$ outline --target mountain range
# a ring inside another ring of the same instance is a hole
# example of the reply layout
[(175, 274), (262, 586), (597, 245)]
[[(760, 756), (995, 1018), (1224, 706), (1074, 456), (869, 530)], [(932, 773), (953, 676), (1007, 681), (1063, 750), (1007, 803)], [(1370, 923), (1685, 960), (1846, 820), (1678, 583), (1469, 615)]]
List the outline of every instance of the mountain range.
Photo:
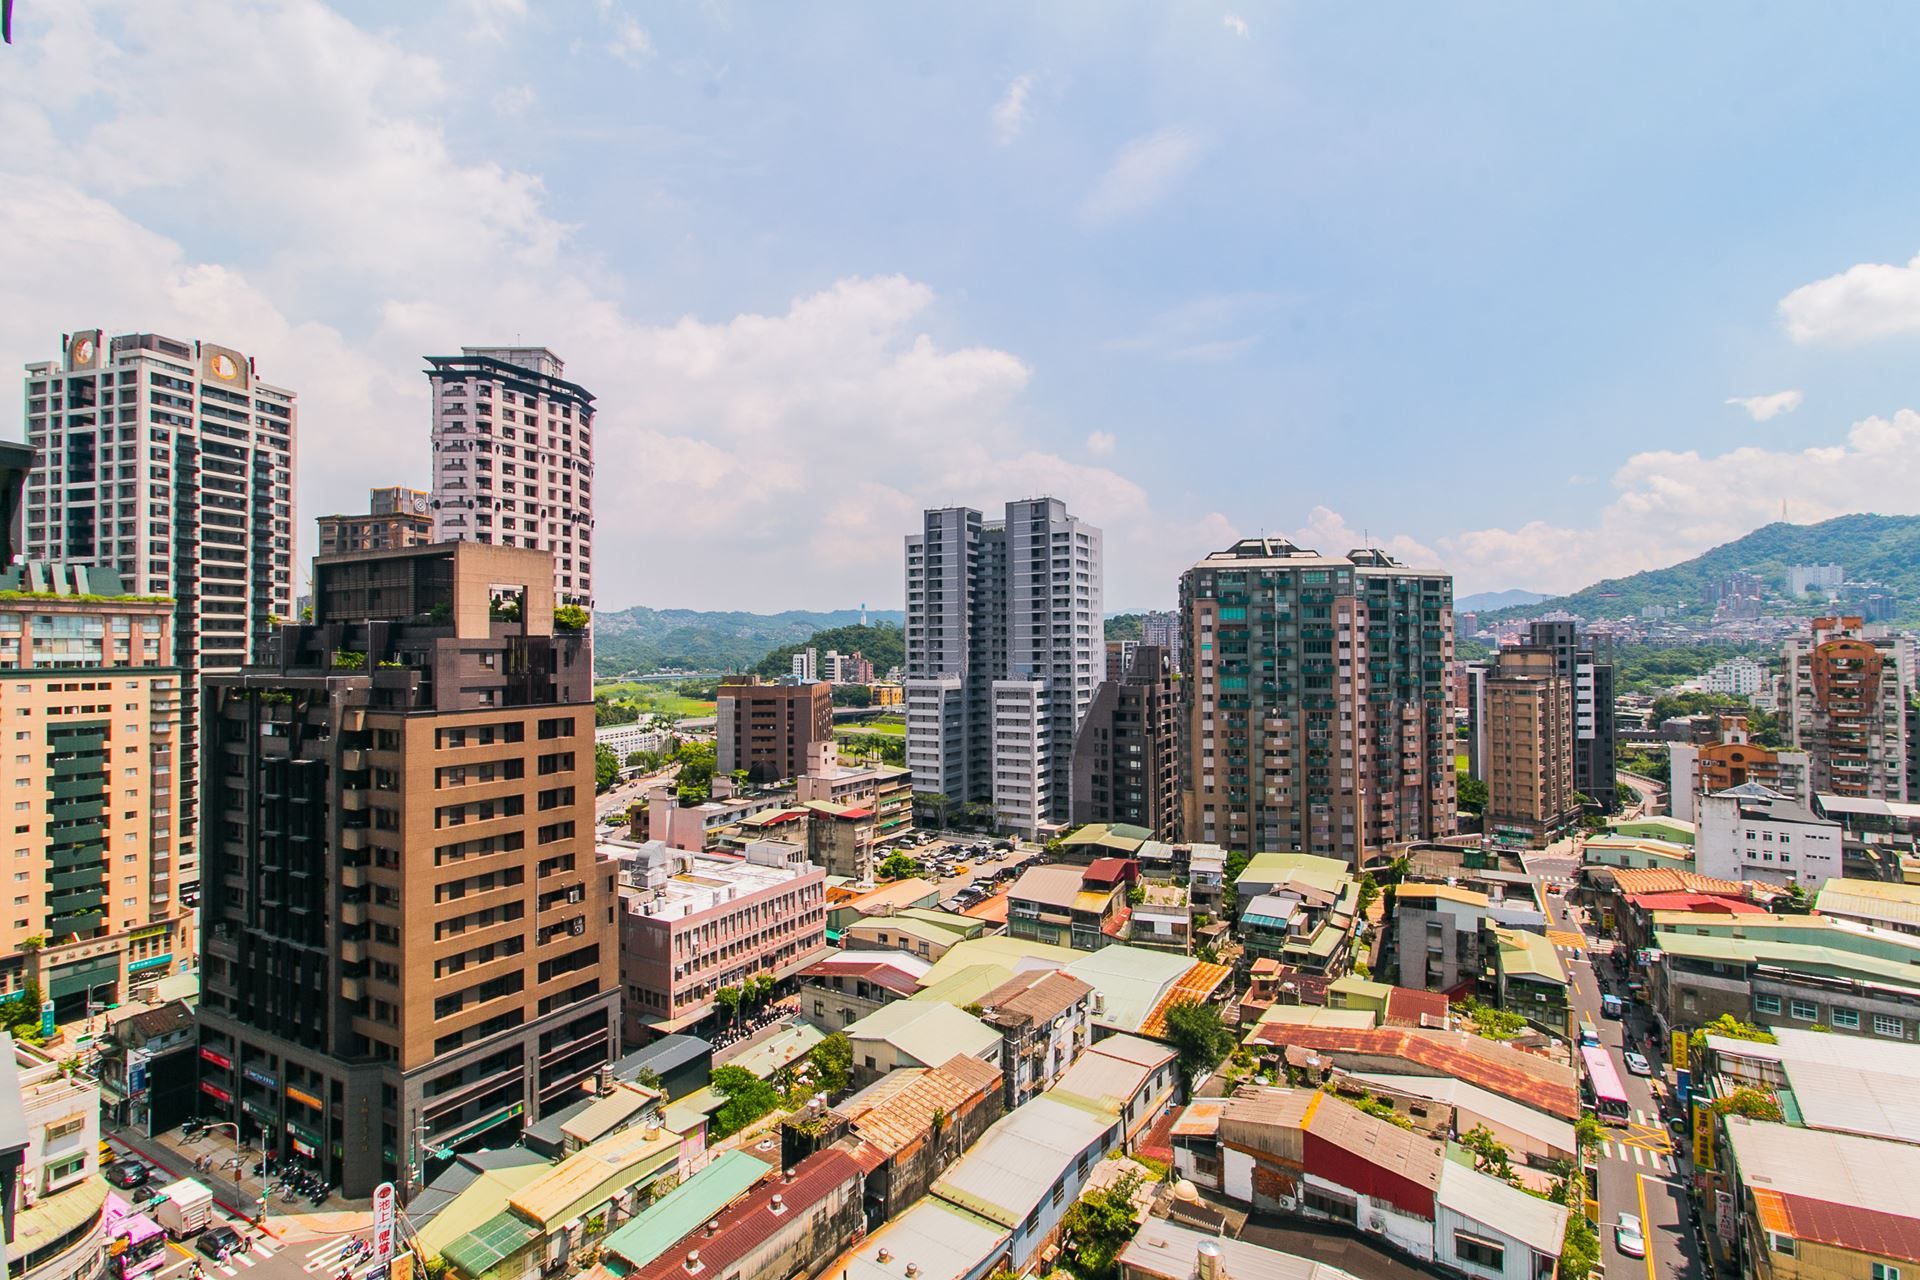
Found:
[[(670, 669), (706, 672), (747, 671), (782, 646), (803, 644), (818, 632), (859, 625), (863, 611), (851, 609), (819, 612), (797, 610), (768, 615), (741, 612), (674, 609), (659, 610), (639, 606), (594, 614), (595, 675), (603, 678), (650, 673)], [(865, 613), (868, 623), (904, 626), (902, 611), (874, 610)]]
[[(1636, 616), (1647, 606), (1658, 605), (1701, 619), (1712, 613), (1711, 584), (1737, 571), (1757, 574), (1775, 591), (1785, 592), (1791, 565), (1840, 564), (1848, 581), (1879, 583), (1899, 597), (1898, 620), (1920, 621), (1920, 517), (1854, 514), (1804, 526), (1776, 522), (1679, 564), (1599, 582), (1571, 594), (1481, 613), (1482, 623), (1560, 610), (1592, 620)], [(1824, 602), (1808, 601), (1800, 611), (1810, 613), (1824, 606)]]
[(1482, 592), (1455, 599), (1455, 612), (1476, 612), (1531, 605), (1547, 599), (1545, 594), (1519, 589), (1510, 589), (1500, 591)]

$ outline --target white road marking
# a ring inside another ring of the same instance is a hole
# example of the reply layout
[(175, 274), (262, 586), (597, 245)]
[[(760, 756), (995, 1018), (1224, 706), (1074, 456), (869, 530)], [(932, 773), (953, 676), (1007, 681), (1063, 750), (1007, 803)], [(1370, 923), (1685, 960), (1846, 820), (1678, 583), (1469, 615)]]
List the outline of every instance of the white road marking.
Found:
[(1644, 1149), (1637, 1147), (1632, 1148), (1634, 1163), (1638, 1166), (1644, 1166)]

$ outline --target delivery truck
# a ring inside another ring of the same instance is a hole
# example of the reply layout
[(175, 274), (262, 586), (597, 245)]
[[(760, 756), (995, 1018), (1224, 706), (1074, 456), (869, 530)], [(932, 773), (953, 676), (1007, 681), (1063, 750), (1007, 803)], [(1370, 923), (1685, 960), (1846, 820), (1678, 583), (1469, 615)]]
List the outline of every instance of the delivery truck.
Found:
[(183, 1179), (160, 1189), (149, 1205), (157, 1222), (176, 1241), (198, 1234), (213, 1222), (213, 1196), (205, 1186), (191, 1179)]

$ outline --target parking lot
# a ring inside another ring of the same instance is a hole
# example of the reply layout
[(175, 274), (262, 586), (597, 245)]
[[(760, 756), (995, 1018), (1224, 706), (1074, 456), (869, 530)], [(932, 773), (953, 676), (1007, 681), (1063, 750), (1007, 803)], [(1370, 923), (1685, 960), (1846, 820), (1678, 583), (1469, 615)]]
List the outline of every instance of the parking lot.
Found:
[(961, 911), (1004, 889), (1026, 864), (1042, 857), (1044, 851), (1038, 846), (1007, 839), (963, 834), (917, 833), (903, 841), (891, 842), (876, 851), (876, 862), (898, 850), (922, 863), (925, 878), (937, 880), (943, 908)]

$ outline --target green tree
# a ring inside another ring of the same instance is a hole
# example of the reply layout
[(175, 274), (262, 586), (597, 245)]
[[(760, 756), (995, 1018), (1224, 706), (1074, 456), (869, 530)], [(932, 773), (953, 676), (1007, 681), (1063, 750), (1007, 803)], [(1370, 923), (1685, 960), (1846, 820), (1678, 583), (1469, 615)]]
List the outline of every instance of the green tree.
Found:
[(711, 780), (716, 767), (716, 746), (708, 742), (684, 742), (676, 750), (673, 757), (680, 767), (678, 778), (678, 794), (682, 804), (698, 804), (711, 796)]
[(736, 1019), (741, 1007), (744, 993), (741, 987), (733, 985), (719, 987), (715, 993), (715, 1006), (725, 1015), (725, 1019), (729, 1024)]
[(1218, 1006), (1191, 1001), (1181, 1001), (1168, 1006), (1165, 1015), (1165, 1039), (1176, 1051), (1178, 1068), (1190, 1096), (1196, 1080), (1222, 1062), (1234, 1048), (1235, 1038), (1225, 1026)]
[(1750, 1086), (1740, 1086), (1713, 1100), (1708, 1109), (1714, 1117), (1731, 1114), (1755, 1120), (1778, 1123), (1784, 1120), (1783, 1110), (1776, 1096), (1764, 1090)]
[(1063, 1257), (1067, 1267), (1079, 1280), (1110, 1280), (1118, 1274), (1117, 1255), (1132, 1239), (1138, 1229), (1132, 1197), (1143, 1178), (1142, 1173), (1127, 1171), (1106, 1188), (1086, 1193), (1070, 1208), (1062, 1219)]
[(565, 604), (554, 608), (553, 620), (556, 630), (571, 633), (584, 632), (591, 624), (591, 615), (587, 609), (577, 604)]
[(1225, 860), (1223, 869), (1224, 883), (1230, 888), (1236, 883), (1251, 861), (1251, 853), (1240, 850), (1229, 851)]
[(1599, 1242), (1592, 1223), (1586, 1215), (1587, 1190), (1584, 1174), (1577, 1168), (1555, 1185), (1547, 1198), (1567, 1207), (1569, 1211), (1557, 1275), (1562, 1280), (1586, 1280), (1600, 1260)]
[(1460, 1146), (1475, 1156), (1475, 1168), (1518, 1186), (1518, 1179), (1511, 1165), (1511, 1150), (1499, 1141), (1488, 1127), (1482, 1124), (1477, 1124), (1458, 1138)]
[(1372, 872), (1364, 872), (1361, 877), (1357, 907), (1358, 917), (1365, 918), (1370, 907), (1380, 897), (1380, 884)]
[(1713, 1022), (1694, 1030), (1689, 1037), (1689, 1062), (1696, 1061), (1705, 1054), (1708, 1035), (1759, 1043), (1776, 1043), (1776, 1037), (1770, 1032), (1760, 1027), (1736, 1019), (1729, 1014), (1723, 1014)]
[(710, 1087), (726, 1100), (713, 1117), (714, 1137), (724, 1137), (736, 1132), (773, 1111), (780, 1101), (779, 1094), (773, 1085), (741, 1067), (728, 1065), (714, 1068), (710, 1078)]
[(1583, 1112), (1575, 1124), (1577, 1145), (1583, 1153), (1599, 1149), (1606, 1140), (1605, 1128), (1596, 1116), (1589, 1112)]
[(809, 1054), (809, 1060), (813, 1067), (818, 1091), (833, 1095), (841, 1093), (851, 1085), (853, 1060), (850, 1041), (844, 1032), (836, 1032), (816, 1044)]
[(1462, 812), (1478, 814), (1484, 812), (1488, 799), (1488, 788), (1486, 783), (1478, 778), (1463, 775), (1458, 779), (1457, 796), (1457, 805)]
[(913, 877), (921, 873), (922, 868), (919, 862), (904, 852), (895, 850), (876, 869), (876, 873), (881, 879), (895, 880)]
[(1616, 802), (1623, 807), (1630, 807), (1638, 802), (1638, 792), (1627, 783), (1617, 781), (1615, 785)]
[(832, 704), (837, 707), (864, 708), (872, 706), (872, 688), (866, 685), (835, 685), (831, 695)]
[(595, 743), (596, 792), (605, 792), (618, 781), (621, 767), (618, 758), (612, 748), (603, 743)]

